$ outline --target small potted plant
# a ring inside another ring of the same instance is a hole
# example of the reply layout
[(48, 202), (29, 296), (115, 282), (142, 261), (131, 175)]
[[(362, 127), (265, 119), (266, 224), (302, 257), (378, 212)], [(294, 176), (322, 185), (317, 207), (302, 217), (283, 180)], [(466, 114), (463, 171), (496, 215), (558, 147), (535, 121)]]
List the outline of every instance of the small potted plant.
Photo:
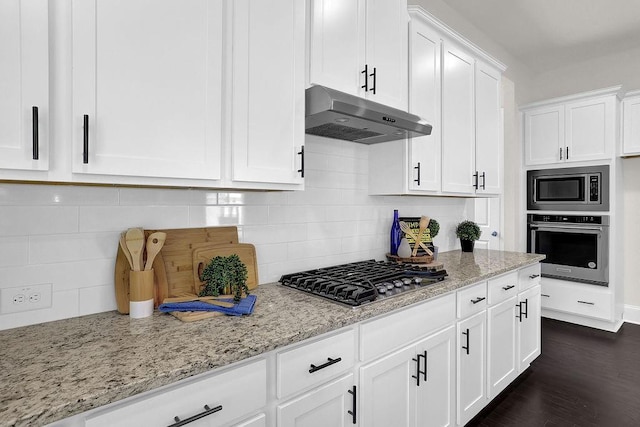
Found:
[(205, 285), (201, 290), (199, 296), (218, 296), (222, 293), (232, 293), (234, 297), (234, 303), (240, 302), (243, 293), (249, 295), (249, 290), (246, 283), (248, 275), (246, 266), (235, 253), (234, 254), (227, 257), (218, 256), (213, 258), (207, 266), (202, 270), (201, 280)]
[(456, 235), (460, 240), (463, 253), (464, 252), (473, 252), (474, 244), (475, 240), (479, 239), (481, 232), (479, 227), (474, 221), (465, 220), (458, 224), (456, 228)]
[(437, 259), (438, 249), (433, 240), (438, 233), (439, 233), (440, 227), (440, 226), (437, 220), (431, 218), (428, 227), (432, 241), (433, 246), (434, 244), (433, 257), (435, 261)]

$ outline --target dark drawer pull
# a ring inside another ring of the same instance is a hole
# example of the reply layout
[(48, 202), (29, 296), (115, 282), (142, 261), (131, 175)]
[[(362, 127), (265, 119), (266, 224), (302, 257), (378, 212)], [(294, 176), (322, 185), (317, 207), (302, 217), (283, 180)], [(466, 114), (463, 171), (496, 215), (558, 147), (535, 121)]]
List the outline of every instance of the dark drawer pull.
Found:
[(476, 304), (486, 299), (485, 297), (479, 297), (473, 300), (470, 301), (474, 304)]
[(419, 187), (421, 184), (421, 163), (419, 162), (417, 162), (417, 166), (413, 168), (416, 170), (417, 170), (417, 179), (413, 180), (415, 181)]
[(546, 294), (541, 294), (542, 297), (550, 297), (550, 295)]
[(83, 118), (83, 163), (88, 165), (89, 161), (89, 116), (85, 114)]
[(32, 156), (33, 160), (39, 160), (39, 128), (38, 121), (39, 117), (38, 112), (38, 106), (32, 106)]
[(371, 76), (369, 77), (373, 77), (373, 84), (370, 90), (375, 96), (376, 92), (376, 67), (373, 68), (373, 73), (369, 75)]
[(535, 275), (530, 275), (529, 277), (530, 279), (534, 279), (538, 277), (540, 277), (540, 275), (538, 274), (533, 274)]
[(595, 303), (594, 302), (580, 301), (581, 300), (577, 301), (578, 303), (590, 305), (595, 305)]
[(368, 70), (368, 64), (365, 64), (365, 67), (363, 71), (361, 71), (361, 74), (364, 74), (364, 85), (360, 86), (365, 90), (366, 93), (369, 89), (368, 84), (369, 75)]
[(217, 406), (211, 409), (208, 405), (204, 405), (205, 411), (190, 417), (183, 420), (180, 420), (178, 416), (174, 417), (175, 422), (167, 427), (177, 427), (182, 426), (205, 417), (214, 413), (218, 412), (222, 410), (222, 405)]
[(341, 357), (339, 357), (335, 359), (328, 358), (327, 362), (319, 366), (316, 366), (312, 364), (310, 366), (309, 373), (313, 373), (320, 370), (337, 363), (341, 361)]
[(516, 286), (514, 285), (510, 285), (506, 286), (502, 288), (503, 290), (507, 291), (514, 288)]

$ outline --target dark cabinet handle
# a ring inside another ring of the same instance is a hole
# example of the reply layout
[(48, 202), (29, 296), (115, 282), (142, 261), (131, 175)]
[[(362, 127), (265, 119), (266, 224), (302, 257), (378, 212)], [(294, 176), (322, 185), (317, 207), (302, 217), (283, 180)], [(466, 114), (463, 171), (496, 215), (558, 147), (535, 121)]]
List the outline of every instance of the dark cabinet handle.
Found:
[(560, 160), (563, 160), (563, 150), (561, 146), (559, 150), (560, 154)]
[(541, 294), (542, 297), (550, 297), (550, 295), (546, 294)]
[(569, 158), (569, 149), (567, 145), (566, 150), (566, 155), (565, 157), (567, 161)]
[(540, 277), (540, 275), (538, 274), (534, 274), (529, 276), (530, 279), (534, 279), (538, 277)]
[(376, 92), (376, 67), (373, 68), (373, 73), (369, 75), (371, 76), (369, 77), (373, 77), (373, 84), (371, 89), (370, 90), (375, 96)]
[(466, 346), (462, 346), (462, 349), (465, 349), (468, 356), (469, 352), (469, 346), (470, 348), (469, 341), (469, 330), (467, 327), (466, 332), (462, 332), (463, 335), (466, 335)]
[(479, 176), (482, 178), (482, 187), (483, 191), (485, 189), (486, 177), (485, 172), (481, 172), (483, 173)]
[(509, 285), (501, 288), (506, 291), (507, 291), (514, 288), (516, 286), (514, 285)]
[(297, 154), (301, 156), (301, 168), (296, 171), (299, 173), (300, 173), (302, 178), (304, 178), (304, 145), (303, 147), (302, 145), (300, 150)]
[(365, 64), (364, 70), (360, 72), (362, 73), (360, 74), (364, 74), (364, 85), (360, 86), (365, 90), (365, 92), (369, 90), (368, 85), (369, 74), (368, 73), (368, 64)]
[(471, 300), (471, 303), (476, 304), (486, 299), (485, 297), (479, 297), (473, 300)]
[(522, 303), (519, 303), (515, 305), (518, 309), (518, 315), (517, 313), (516, 318), (518, 318), (521, 323), (522, 321)]
[(523, 313), (526, 320), (528, 317), (528, 299), (525, 299), (525, 301), (521, 303), (521, 305), (524, 304), (524, 313)]
[(217, 406), (211, 409), (208, 405), (204, 405), (205, 411), (185, 419), (181, 421), (178, 416), (174, 417), (175, 422), (167, 427), (177, 427), (185, 425), (195, 421), (222, 410), (222, 405)]
[(32, 156), (33, 160), (39, 160), (39, 139), (38, 110), (38, 106), (32, 106)]
[(85, 114), (83, 120), (83, 163), (88, 165), (89, 161), (89, 116)]
[(594, 302), (590, 302), (578, 300), (577, 302), (582, 304), (591, 305), (595, 305), (595, 303)]
[(357, 404), (357, 389), (355, 385), (352, 388), (352, 390), (348, 390), (349, 393), (352, 394), (352, 411), (347, 411), (352, 417), (352, 424), (356, 424), (357, 422), (357, 410), (356, 412)]
[(477, 170), (473, 175), (472, 175), (474, 179), (474, 183), (473, 185), (476, 190), (479, 188), (479, 182), (478, 184), (479, 179), (479, 175)]
[[(416, 385), (420, 387), (420, 374), (426, 382), (427, 380), (427, 351), (425, 350), (422, 354), (418, 354), (415, 358), (411, 359), (416, 363), (416, 374), (411, 376), (416, 380)], [(420, 359), (424, 359), (424, 370), (421, 370), (420, 363)]]
[(421, 164), (422, 163), (418, 162), (416, 167), (413, 168), (416, 170), (417, 170), (417, 179), (413, 180), (415, 181), (419, 187), (421, 184)]
[(316, 366), (312, 364), (310, 366), (309, 373), (313, 373), (320, 370), (337, 363), (341, 361), (341, 357), (339, 357), (335, 359), (328, 358), (327, 362), (319, 366)]

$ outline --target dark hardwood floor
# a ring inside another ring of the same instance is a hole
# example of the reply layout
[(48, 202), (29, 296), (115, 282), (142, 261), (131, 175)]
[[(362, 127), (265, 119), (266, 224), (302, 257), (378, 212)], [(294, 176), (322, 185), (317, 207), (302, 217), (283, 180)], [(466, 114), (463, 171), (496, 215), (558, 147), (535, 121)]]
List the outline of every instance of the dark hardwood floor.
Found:
[(614, 427), (640, 426), (640, 325), (625, 323), (617, 334), (548, 319), (542, 319), (542, 354), (525, 373), (466, 426), (493, 427), (515, 426), (522, 427), (546, 426), (551, 427), (561, 426)]

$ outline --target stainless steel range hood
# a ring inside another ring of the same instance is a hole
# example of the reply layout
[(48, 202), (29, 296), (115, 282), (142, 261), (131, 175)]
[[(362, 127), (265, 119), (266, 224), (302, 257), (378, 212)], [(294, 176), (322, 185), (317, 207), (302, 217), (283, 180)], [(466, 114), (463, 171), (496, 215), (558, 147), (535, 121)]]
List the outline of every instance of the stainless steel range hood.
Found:
[(368, 100), (322, 86), (312, 86), (306, 90), (306, 118), (305, 123), (306, 133), (326, 137), (368, 144), (378, 143), (431, 134), (432, 126), (415, 115)]

